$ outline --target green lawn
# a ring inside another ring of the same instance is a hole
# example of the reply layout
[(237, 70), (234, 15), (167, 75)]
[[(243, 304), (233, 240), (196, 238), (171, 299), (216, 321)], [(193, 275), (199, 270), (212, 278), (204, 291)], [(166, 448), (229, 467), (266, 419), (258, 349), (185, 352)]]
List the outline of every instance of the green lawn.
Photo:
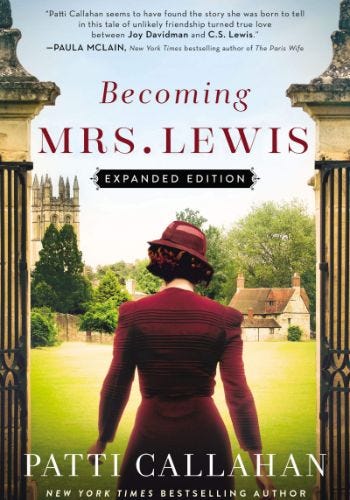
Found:
[[(47, 498), (46, 489), (72, 489), (72, 499), (80, 498), (77, 489), (115, 489), (115, 478), (111, 477), (113, 467), (109, 462), (100, 467), (104, 477), (93, 478), (91, 466), (79, 462), (78, 469), (79, 477), (67, 478), (70, 469), (63, 460), (64, 453), (85, 453), (88, 447), (96, 437), (97, 410), (100, 387), (110, 362), (112, 346), (78, 343), (65, 343), (58, 347), (33, 350), (31, 378), (32, 392), (32, 452), (41, 456), (43, 464), (47, 463), (50, 453), (55, 454), (61, 473), (66, 477), (53, 477), (54, 471), (49, 468), (47, 477), (41, 477), (43, 467), (36, 467), (35, 478), (39, 485), (39, 500)], [(275, 474), (279, 473), (289, 454), (293, 453), (303, 474), (307, 474), (305, 453), (315, 453), (316, 405), (315, 358), (315, 342), (298, 343), (245, 343), (245, 361), (247, 377), (257, 405), (265, 453), (274, 453), (278, 455)], [(122, 453), (125, 447), (139, 400), (137, 384), (134, 383), (133, 392), (119, 428), (115, 443), (108, 447), (107, 453)], [(277, 477), (275, 483), (277, 488), (307, 489), (306, 499), (310, 499), (314, 478)], [(222, 386), (218, 382), (215, 398), (231, 434), (234, 452), (238, 452), (238, 447), (232, 432), (227, 411), (225, 407)], [(236, 489), (247, 489), (247, 498), (253, 498), (252, 492), (255, 488), (254, 478), (236, 478)], [(243, 458), (248, 461), (245, 454), (241, 452)]]

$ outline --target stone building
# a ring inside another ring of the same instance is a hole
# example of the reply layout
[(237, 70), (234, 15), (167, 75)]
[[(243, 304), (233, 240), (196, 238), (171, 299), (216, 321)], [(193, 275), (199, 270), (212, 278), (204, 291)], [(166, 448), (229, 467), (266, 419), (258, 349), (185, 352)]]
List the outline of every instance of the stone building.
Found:
[(51, 223), (55, 224), (60, 229), (64, 224), (71, 224), (76, 232), (79, 244), (80, 207), (79, 204), (79, 186), (77, 177), (75, 176), (73, 184), (73, 192), (71, 197), (71, 190), (68, 178), (64, 181), (63, 177), (59, 177), (58, 190), (58, 196), (53, 196), (53, 187), (51, 178), (47, 175), (41, 178), (40, 184), (35, 174), (32, 186), (32, 225), (31, 242), (32, 246), (31, 257), (31, 261), (32, 267), (39, 258), (39, 253), (42, 247), (41, 242), (46, 230)]
[(136, 289), (136, 280), (134, 279), (127, 279), (125, 285), (127, 291), (131, 297), (133, 301), (135, 301), (147, 296), (147, 294)]
[(242, 326), (242, 333), (245, 340), (263, 341), (268, 340), (286, 340), (288, 333), (288, 327), (292, 325), (300, 327), (303, 333), (302, 338), (304, 340), (310, 339), (310, 320), (309, 299), (305, 289), (301, 287), (301, 278), (296, 272), (292, 278), (292, 286), (289, 288), (245, 288), (244, 277), (241, 273), (237, 279), (237, 290), (229, 305), (241, 311), (244, 316), (244, 320)]

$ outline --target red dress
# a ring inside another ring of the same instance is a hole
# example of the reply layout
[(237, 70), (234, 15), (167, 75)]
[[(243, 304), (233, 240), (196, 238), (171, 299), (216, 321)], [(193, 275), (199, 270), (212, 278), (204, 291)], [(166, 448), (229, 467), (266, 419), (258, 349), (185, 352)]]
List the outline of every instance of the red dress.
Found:
[[(161, 495), (160, 490), (178, 489), (205, 489), (226, 490), (233, 487), (233, 478), (228, 476), (232, 468), (232, 453), (227, 431), (212, 398), (214, 392), (216, 368), (219, 363), (227, 403), (234, 428), (241, 447), (245, 450), (261, 450), (261, 443), (257, 416), (253, 398), (246, 381), (242, 359), (242, 345), (240, 325), (243, 317), (237, 310), (224, 306), (190, 291), (172, 287), (138, 301), (125, 303), (120, 308), (111, 366), (102, 387), (99, 413), (99, 436), (102, 441), (112, 441), (124, 408), (127, 403), (136, 366), (138, 370), (142, 399), (120, 472), (119, 489), (130, 490), (150, 489), (154, 499), (167, 498)], [(141, 470), (137, 470), (136, 463), (139, 458)], [(225, 476), (218, 477), (225, 470)]]

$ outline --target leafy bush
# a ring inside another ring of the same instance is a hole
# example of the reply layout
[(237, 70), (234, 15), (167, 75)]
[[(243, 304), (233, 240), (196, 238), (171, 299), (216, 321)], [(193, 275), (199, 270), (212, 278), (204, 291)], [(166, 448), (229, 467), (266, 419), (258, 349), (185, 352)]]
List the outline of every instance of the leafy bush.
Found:
[(298, 326), (291, 325), (288, 329), (288, 341), (293, 341), (293, 342), (301, 340), (302, 332), (301, 328)]
[(57, 328), (52, 311), (47, 308), (43, 307), (41, 308), (36, 308), (32, 309), (31, 314), (31, 347), (33, 348), (47, 346), (54, 346), (57, 342), (58, 329)]
[(116, 327), (118, 315), (117, 314), (117, 310), (114, 298), (101, 302), (92, 303), (84, 315), (81, 317), (79, 329), (83, 331), (90, 332), (94, 331), (103, 333), (113, 333)]

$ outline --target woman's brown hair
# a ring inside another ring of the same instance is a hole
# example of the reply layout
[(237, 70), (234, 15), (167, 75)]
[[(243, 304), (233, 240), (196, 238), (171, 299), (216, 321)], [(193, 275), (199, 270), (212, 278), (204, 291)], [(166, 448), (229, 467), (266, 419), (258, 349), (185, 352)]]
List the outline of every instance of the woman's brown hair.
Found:
[(181, 278), (189, 280), (189, 281), (194, 284), (205, 283), (207, 286), (211, 280), (214, 271), (204, 262), (185, 251), (170, 247), (157, 245), (150, 245), (148, 252), (150, 262), (147, 268), (152, 274), (161, 278), (167, 283), (176, 278)]

